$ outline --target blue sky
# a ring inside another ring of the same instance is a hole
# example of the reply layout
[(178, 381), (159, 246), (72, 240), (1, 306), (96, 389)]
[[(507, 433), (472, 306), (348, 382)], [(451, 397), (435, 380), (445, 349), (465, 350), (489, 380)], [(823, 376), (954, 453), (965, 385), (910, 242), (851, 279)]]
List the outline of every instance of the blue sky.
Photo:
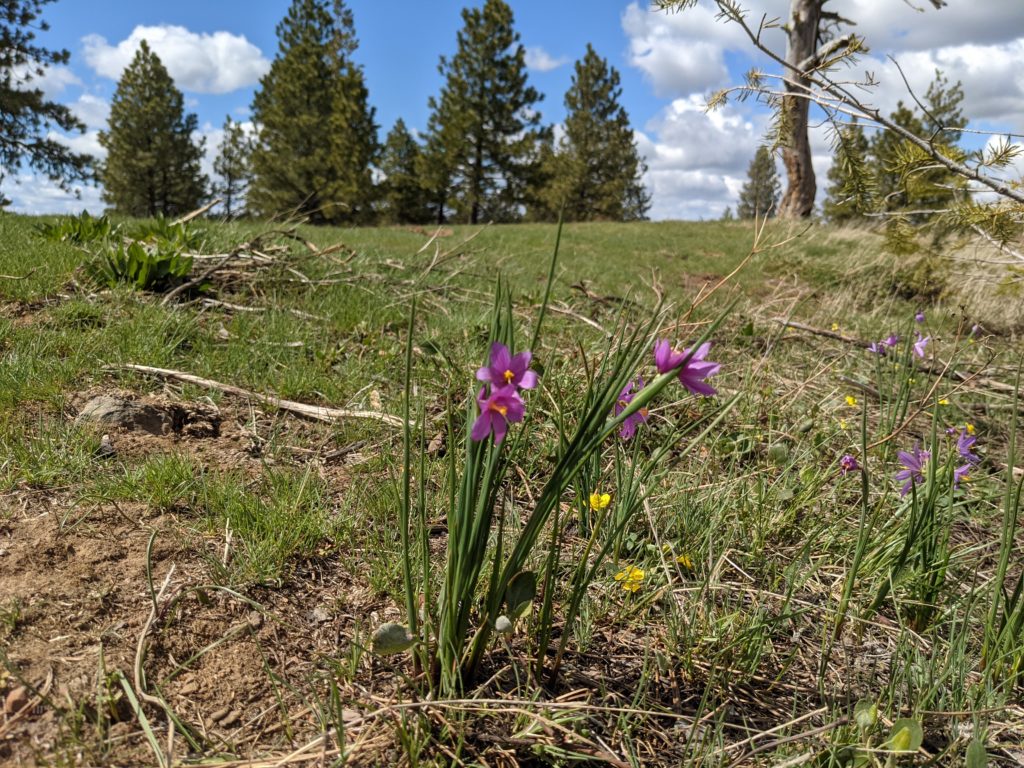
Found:
[[(355, 58), (363, 66), (378, 120), (384, 132), (401, 116), (411, 126), (425, 128), (428, 112), (427, 99), (442, 86), (437, 66), (440, 55), (454, 52), (463, 2), (350, 0), (360, 45)], [(235, 0), (156, 2), (62, 0), (45, 8), (45, 16), (52, 28), (43, 39), (49, 45), (66, 48), (72, 53), (70, 68), (84, 82), (85, 90), (108, 99), (117, 83), (91, 71), (84, 57), (83, 37), (98, 33), (112, 45), (127, 38), (137, 26), (176, 25), (202, 35), (225, 30), (244, 37), (271, 59), (278, 49), (275, 28), (290, 4), (285, 0), (242, 2)], [(625, 4), (620, 0), (594, 0), (590, 2), (513, 2), (516, 24), (526, 48), (539, 48), (566, 64), (548, 71), (531, 71), (531, 83), (546, 96), (541, 110), (547, 120), (558, 121), (563, 115), (562, 98), (571, 78), (571, 62), (582, 55), (588, 41), (623, 74), (623, 101), (630, 114), (653, 114), (661, 103), (644, 82), (641, 72), (628, 66), (628, 43), (620, 23)], [(250, 104), (253, 87), (244, 87), (227, 94), (185, 94), (193, 97), (193, 108), (201, 122), (221, 123), (227, 113)]]
[[(631, 117), (638, 145), (650, 168), (646, 181), (653, 195), (653, 219), (717, 217), (727, 205), (733, 205), (766, 124), (765, 113), (752, 104), (734, 104), (708, 115), (703, 102), (710, 91), (738, 82), (754, 61), (739, 29), (718, 21), (710, 0), (680, 15), (654, 11), (646, 0), (509, 0), (530, 64), (530, 82), (546, 96), (540, 107), (545, 122), (558, 123), (564, 115), (562, 98), (570, 82), (573, 61), (582, 56), (588, 41), (621, 72), (622, 101)], [(142, 38), (147, 40), (164, 61), (199, 121), (211, 157), (226, 114), (245, 121), (255, 86), (277, 51), (275, 28), (290, 3), (286, 0), (180, 0), (175, 3), (119, 0), (59, 0), (43, 8), (51, 31), (40, 35), (41, 43), (71, 51), (70, 67), (50, 73), (42, 84), (50, 96), (71, 106), (89, 126), (86, 135), (65, 139), (79, 150), (96, 152), (116, 80)], [(855, 74), (873, 71), (883, 84), (876, 97), (884, 108), (907, 96), (887, 53), (899, 58), (916, 89), (922, 93), (937, 66), (965, 85), (972, 125), (986, 130), (1024, 132), (1024, 2), (1005, 0), (951, 0), (944, 11), (923, 13), (904, 0), (836, 0), (829, 6), (855, 19), (873, 49)], [(428, 118), (428, 98), (440, 90), (439, 55), (454, 53), (463, 2), (444, 0), (350, 0), (360, 45), (355, 57), (364, 71), (382, 137), (399, 116), (412, 128), (424, 129)], [(21, 172), (18, 185), (4, 184), (16, 210), (28, 212), (102, 210), (98, 189), (86, 188), (80, 201), (65, 195), (44, 180)], [(785, 16), (788, 0), (744, 0), (752, 18)], [(812, 133), (816, 167), (822, 175), (831, 161), (826, 131)]]

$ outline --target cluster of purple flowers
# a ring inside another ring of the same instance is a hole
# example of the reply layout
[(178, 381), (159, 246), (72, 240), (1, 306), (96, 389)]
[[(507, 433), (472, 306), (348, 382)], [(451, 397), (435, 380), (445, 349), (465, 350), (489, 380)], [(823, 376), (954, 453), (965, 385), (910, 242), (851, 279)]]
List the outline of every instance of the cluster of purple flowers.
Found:
[(485, 396), (486, 388), (481, 388), (477, 396), (480, 413), (473, 425), (471, 433), (472, 440), (481, 441), (493, 433), (496, 444), (500, 444), (507, 433), (508, 424), (522, 421), (525, 414), (525, 403), (519, 393), (519, 389), (533, 389), (538, 381), (537, 374), (529, 368), (533, 353), (526, 350), (513, 356), (504, 344), (493, 342), (491, 349), (489, 365), (479, 368), (476, 375), (478, 380), (489, 384), (490, 392)]
[(868, 350), (874, 353), (882, 355), (886, 354), (888, 350), (896, 346), (901, 338), (895, 334), (891, 334), (885, 339), (878, 342), (872, 342), (867, 346)]
[[(899, 451), (898, 457), (903, 469), (896, 473), (896, 479), (903, 482), (901, 489), (901, 496), (905, 496), (911, 489), (913, 485), (924, 482), (924, 474), (931, 456), (930, 452), (921, 449), (919, 444), (915, 444), (913, 452)], [(957, 436), (956, 448), (959, 456), (965, 462), (955, 468), (953, 474), (954, 488), (958, 488), (960, 483), (968, 478), (969, 473), (980, 461), (980, 457), (972, 451), (977, 438), (969, 433), (968, 428), (950, 428), (946, 434)]]
[[(719, 372), (721, 364), (705, 360), (711, 348), (711, 342), (705, 342), (694, 350), (687, 348), (680, 352), (673, 349), (669, 340), (661, 339), (656, 341), (654, 348), (655, 367), (660, 375), (678, 370), (678, 378), (681, 384), (692, 393), (704, 396), (714, 395), (717, 391), (706, 382), (707, 378)], [(644, 386), (643, 378), (639, 377), (628, 383), (619, 394), (614, 409), (615, 416), (619, 416), (628, 406)], [(624, 419), (618, 435), (626, 441), (635, 435), (637, 427), (649, 418), (648, 408), (641, 408)]]
[[(490, 386), (479, 389), (477, 396), (479, 414), (471, 429), (471, 440), (481, 441), (493, 434), (496, 444), (500, 444), (506, 435), (509, 424), (522, 421), (525, 414), (525, 405), (519, 390), (535, 388), (538, 381), (537, 374), (528, 368), (533, 357), (530, 351), (525, 351), (513, 356), (505, 345), (495, 341), (491, 348), (489, 364), (478, 369), (476, 378)], [(709, 396), (717, 393), (705, 380), (720, 371), (721, 365), (705, 359), (711, 347), (710, 341), (703, 343), (695, 350), (685, 349), (681, 352), (675, 351), (667, 340), (657, 340), (654, 350), (655, 365), (660, 375), (678, 370), (679, 381), (687, 389), (695, 394)], [(613, 414), (619, 417), (645, 385), (643, 378), (638, 376), (624, 387), (617, 397)], [(639, 425), (649, 418), (648, 408), (640, 408), (624, 419), (619, 430), (620, 437), (627, 440), (633, 437)]]

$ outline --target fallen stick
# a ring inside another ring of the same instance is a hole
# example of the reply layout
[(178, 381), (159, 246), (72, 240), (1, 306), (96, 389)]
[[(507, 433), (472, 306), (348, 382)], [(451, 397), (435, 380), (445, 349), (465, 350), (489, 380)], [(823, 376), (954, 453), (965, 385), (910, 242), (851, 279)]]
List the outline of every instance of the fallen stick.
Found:
[(403, 426), (403, 422), (400, 418), (376, 411), (348, 410), (306, 404), (287, 400), (246, 390), (242, 388), (193, 375), (186, 372), (133, 364), (112, 367), (144, 373), (166, 379), (171, 379), (253, 400), (274, 408), (315, 420), (331, 423), (350, 418), (369, 419), (377, 420), (390, 426), (399, 427)]
[[(220, 300), (209, 298), (203, 298), (200, 303), (205, 307), (222, 308), (233, 311), (256, 313), (268, 311), (267, 307), (251, 307), (234, 304)], [(298, 310), (289, 308), (284, 310), (300, 318), (321, 321), (326, 321), (327, 318)]]

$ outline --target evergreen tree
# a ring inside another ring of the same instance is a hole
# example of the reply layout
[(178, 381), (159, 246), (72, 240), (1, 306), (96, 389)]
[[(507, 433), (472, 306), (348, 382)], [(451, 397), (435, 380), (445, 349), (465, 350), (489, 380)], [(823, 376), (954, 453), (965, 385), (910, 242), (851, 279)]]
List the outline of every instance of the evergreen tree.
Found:
[(825, 218), (836, 223), (861, 218), (874, 207), (875, 179), (869, 156), (871, 147), (862, 127), (855, 121), (838, 132), (832, 164), (827, 175), (829, 185), (823, 207)]
[(431, 113), (423, 174), (438, 222), (444, 220), (450, 208), (456, 217), (474, 223), (484, 220), (514, 220), (520, 218), (538, 171), (537, 146), (547, 131), (540, 127), (540, 115), (534, 107), (543, 97), (526, 83), (525, 51), (514, 28), (512, 11), (504, 0), (486, 0), (483, 7), (462, 10), (464, 25), (457, 35), (458, 49), (453, 58), (440, 57), (439, 72), (446, 78), (439, 99), (430, 98)]
[(251, 157), (253, 145), (252, 137), (239, 122), (233, 121), (228, 115), (223, 126), (224, 136), (218, 148), (218, 154), (213, 164), (213, 169), (219, 178), (213, 187), (214, 195), (222, 198), (225, 216), (229, 218), (240, 215), (244, 212), (245, 195), (251, 180)]
[(252, 156), (253, 179), (248, 196), (249, 209), (269, 215), (291, 210), (305, 215), (314, 223), (365, 221), (373, 215), (373, 189), (371, 168), (378, 151), (374, 110), (369, 105), (362, 69), (351, 60), (357, 45), (352, 14), (341, 0), (294, 0), (277, 29), (279, 50), (269, 72), (263, 77), (252, 106), (258, 137)]
[(748, 180), (742, 188), (737, 208), (737, 216), (742, 219), (775, 215), (780, 195), (780, 184), (774, 158), (768, 147), (762, 145), (758, 149), (748, 169)]
[(566, 221), (606, 220), (619, 221), (643, 219), (650, 205), (650, 198), (641, 180), (647, 168), (638, 153), (628, 115), (618, 101), (622, 92), (619, 73), (588, 44), (584, 58), (576, 63), (571, 85), (565, 96), (565, 133), (550, 161), (550, 179), (542, 195), (548, 208), (556, 213), (562, 207)]
[(198, 126), (195, 114), (185, 114), (183, 96), (154, 52), (143, 40), (132, 61), (123, 73), (112, 100), (108, 128), (99, 134), (99, 141), (108, 153), (101, 169), (104, 199), (118, 212), (134, 216), (179, 215), (199, 207), (206, 196), (207, 179), (200, 170), (204, 141), (194, 142), (191, 136)]
[(420, 147), (406, 127), (403, 120), (398, 119), (386, 139), (382, 154), (380, 168), (386, 178), (382, 184), (383, 216), (389, 223), (428, 223), (432, 219), (426, 191), (420, 181), (418, 173), (422, 163)]
[[(882, 210), (888, 212), (905, 212), (912, 223), (923, 223), (952, 206), (964, 184), (963, 179), (944, 167), (938, 167), (923, 150), (892, 132), (879, 132), (872, 143), (871, 148), (875, 163)], [(957, 146), (967, 121), (960, 109), (964, 96), (960, 82), (951, 86), (941, 71), (937, 71), (925, 95), (924, 114), (899, 102), (890, 118), (897, 124), (932, 142), (944, 155), (963, 162), (966, 154)]]
[[(66, 106), (47, 100), (42, 90), (32, 87), (33, 80), (44, 75), (47, 67), (66, 64), (70, 54), (67, 50), (53, 51), (34, 44), (36, 30), (45, 31), (50, 28), (47, 23), (37, 21), (43, 5), (53, 0), (0, 0), (0, 184), (6, 174), (14, 171), (24, 162), (27, 166), (42, 173), (66, 190), (71, 182), (89, 180), (91, 157), (74, 152), (48, 135), (52, 127), (67, 131), (81, 132), (85, 127)], [(0, 193), (0, 208), (7, 202)]]
[[(875, 169), (875, 185), (877, 189), (878, 205), (881, 211), (890, 212), (906, 210), (909, 204), (901, 158), (910, 148), (910, 143), (892, 131), (878, 131), (873, 138), (870, 147)], [(920, 117), (900, 100), (896, 109), (889, 117), (893, 122), (916, 135), (921, 135), (923, 127)]]

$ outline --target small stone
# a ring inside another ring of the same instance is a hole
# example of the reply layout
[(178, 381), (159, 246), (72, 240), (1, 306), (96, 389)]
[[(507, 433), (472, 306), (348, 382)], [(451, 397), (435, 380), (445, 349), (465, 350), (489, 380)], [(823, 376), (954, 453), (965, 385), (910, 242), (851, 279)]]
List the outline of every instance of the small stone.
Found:
[(214, 722), (219, 722), (223, 719), (233, 710), (228, 706), (224, 706), (214, 711), (210, 716), (210, 720)]
[(236, 724), (241, 718), (241, 711), (237, 710), (232, 710), (224, 717), (220, 721), (220, 725), (223, 727), (230, 727)]
[(19, 686), (10, 691), (5, 698), (4, 703), (4, 714), (11, 716), (22, 710), (29, 702), (29, 694), (26, 686)]
[(140, 403), (116, 396), (100, 395), (89, 400), (83, 407), (76, 419), (76, 423), (91, 422), (132, 430), (144, 431), (151, 434), (160, 435), (170, 431), (172, 421), (169, 415), (162, 409), (152, 405)]
[(246, 620), (250, 627), (257, 629), (261, 627), (263, 623), (263, 615), (257, 611), (251, 611), (246, 615)]
[(116, 450), (113, 445), (111, 438), (108, 434), (104, 434), (101, 438), (100, 443), (95, 453), (98, 458), (109, 459), (116, 457)]
[(331, 620), (330, 614), (321, 606), (317, 606), (311, 611), (310, 615), (313, 620), (318, 623), (325, 623)]

